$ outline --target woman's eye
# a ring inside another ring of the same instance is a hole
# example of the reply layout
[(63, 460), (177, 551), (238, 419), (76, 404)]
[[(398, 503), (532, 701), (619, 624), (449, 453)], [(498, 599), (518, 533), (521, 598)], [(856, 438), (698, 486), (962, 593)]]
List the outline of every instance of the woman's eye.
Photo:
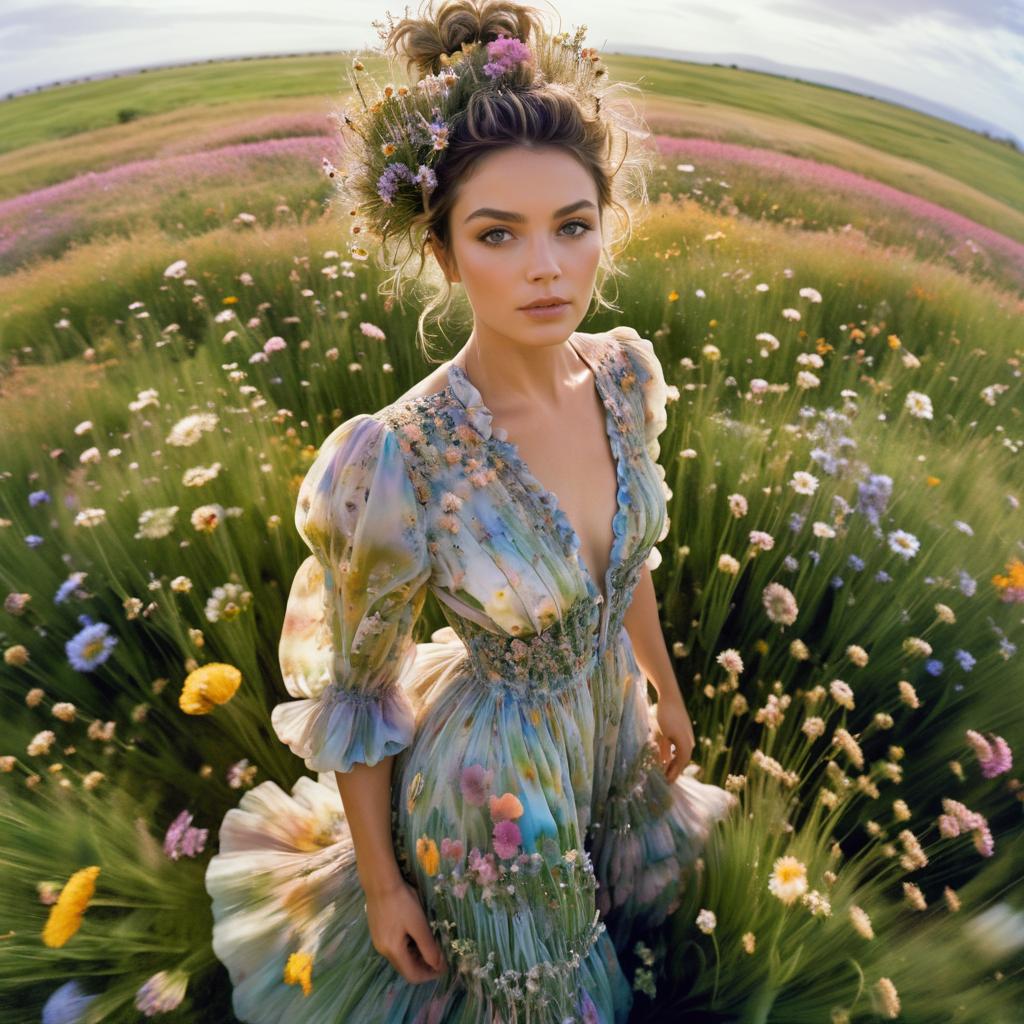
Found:
[[(490, 241), (492, 235), (502, 233), (511, 234), (508, 229), (497, 227), (488, 230), (480, 236), (480, 240), (490, 245), (495, 246), (500, 245), (501, 241)], [(576, 226), (583, 230), (571, 234), (567, 237), (580, 237), (587, 233), (591, 228), (588, 222), (581, 220), (576, 220), (565, 223), (562, 228), (566, 228)]]

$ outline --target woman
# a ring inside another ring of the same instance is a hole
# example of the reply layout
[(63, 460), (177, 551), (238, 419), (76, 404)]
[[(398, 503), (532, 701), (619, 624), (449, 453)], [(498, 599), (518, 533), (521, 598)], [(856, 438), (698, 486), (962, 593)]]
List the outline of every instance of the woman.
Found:
[[(345, 189), (375, 191), (360, 207), (379, 238), (420, 231), (448, 285), (460, 283), (473, 310), (473, 330), (458, 354), (383, 410), (351, 417), (326, 438), (300, 489), (295, 524), (311, 549), (292, 583), (279, 653), (289, 700), (271, 712), (276, 733), (321, 779), (300, 778), (291, 798), (271, 782), (255, 788), (225, 818), (206, 882), (214, 902), (214, 948), (232, 975), (235, 1013), (244, 1021), (626, 1021), (633, 996), (617, 959), (629, 943), (675, 908), (710, 828), (735, 802), (731, 795), (686, 773), (695, 738), (662, 637), (650, 571), (668, 527), (664, 471), (657, 461), (668, 387), (651, 343), (626, 326), (598, 334), (578, 332), (606, 246), (603, 219), (615, 202), (612, 122), (598, 112), (593, 52), (545, 33), (530, 10), (512, 3), (457, 0), (433, 15), (392, 26), (387, 43), (419, 66), (432, 119), (408, 117), (411, 102), (388, 97), (345, 123), (364, 144), (351, 144)], [(412, 632), (428, 592), (435, 594), (449, 623), (427, 643), (414, 644)], [(392, 172), (400, 142), (373, 143), (403, 125), (407, 173)], [(422, 164), (424, 148), (443, 135), (442, 159)], [(647, 679), (659, 693), (652, 717)]]

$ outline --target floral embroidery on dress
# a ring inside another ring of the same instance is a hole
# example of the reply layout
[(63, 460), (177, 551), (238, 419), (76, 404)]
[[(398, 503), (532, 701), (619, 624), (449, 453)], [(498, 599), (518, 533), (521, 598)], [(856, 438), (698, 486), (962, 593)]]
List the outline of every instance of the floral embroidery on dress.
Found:
[[(234, 1013), (241, 1021), (272, 1024), (301, 1019), (317, 1024), (476, 1024), (483, 1020), (625, 1024), (634, 996), (617, 958), (635, 943), (637, 929), (658, 924), (678, 903), (712, 828), (735, 804), (733, 795), (686, 772), (669, 785), (652, 744), (647, 685), (622, 622), (643, 567), (668, 531), (668, 499), (658, 440), (667, 424), (668, 387), (652, 343), (624, 325), (598, 334), (574, 333), (568, 341), (592, 372), (615, 465), (616, 490), (610, 556), (602, 592), (579, 555), (579, 539), (554, 496), (538, 482), (461, 367), (450, 366), (444, 388), (348, 419), (326, 437), (300, 488), (294, 524), (309, 551), (292, 579), (280, 641), (280, 665), (288, 698), (270, 712), (275, 732), (318, 778), (300, 777), (290, 796), (271, 781), (251, 789), (225, 818), (205, 882), (213, 900), (215, 950), (232, 975)], [(396, 861), (403, 878), (417, 890), (447, 967), (436, 983), (408, 984), (372, 946), (352, 838), (334, 775), (393, 756), (390, 819)], [(417, 641), (415, 630), (428, 594), (435, 598), (448, 625)]]

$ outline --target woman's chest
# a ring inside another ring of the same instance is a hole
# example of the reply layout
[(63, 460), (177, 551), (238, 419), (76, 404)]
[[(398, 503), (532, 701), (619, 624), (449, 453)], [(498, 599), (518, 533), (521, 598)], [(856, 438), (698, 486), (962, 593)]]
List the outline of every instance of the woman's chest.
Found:
[(598, 419), (579, 424), (579, 433), (548, 437), (525, 431), (514, 444), (500, 430), (492, 432), (490, 420), (445, 392), (392, 409), (390, 413), (421, 507), (432, 564), (431, 586), (438, 598), (457, 615), (490, 630), (523, 637), (543, 631), (580, 600), (590, 597), (612, 620), (628, 597), (650, 548), (660, 538), (666, 518), (665, 495), (660, 476), (642, 444), (642, 413), (605, 395), (603, 436), (594, 429)]

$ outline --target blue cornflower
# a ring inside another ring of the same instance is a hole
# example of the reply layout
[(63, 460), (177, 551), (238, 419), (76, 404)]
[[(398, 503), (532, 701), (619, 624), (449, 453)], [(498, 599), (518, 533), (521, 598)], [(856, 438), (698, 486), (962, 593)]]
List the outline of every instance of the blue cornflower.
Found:
[(829, 585), (834, 589), (838, 590), (843, 586), (844, 582), (841, 576), (837, 575), (831, 578)]
[(782, 565), (785, 570), (789, 572), (795, 572), (799, 567), (799, 562), (793, 555), (787, 554), (784, 559)]
[(54, 603), (60, 605), (82, 584), (87, 573), (83, 571), (76, 571), (70, 575), (64, 583), (59, 588), (54, 598)]
[(96, 998), (95, 994), (86, 994), (76, 978), (62, 985), (51, 993), (42, 1009), (41, 1024), (77, 1024), (82, 1018), (90, 1002)]
[(1004, 659), (1008, 659), (1016, 653), (1017, 649), (1016, 645), (1004, 637), (1000, 641), (1000, 652)]
[(27, 546), (31, 548), (36, 548), (44, 543), (44, 539), (41, 535), (29, 534), (24, 537), (24, 540)]
[[(108, 659), (118, 641), (117, 637), (109, 635), (110, 626), (105, 623), (94, 623), (87, 621), (81, 630), (65, 644), (66, 655), (72, 667), (80, 671), (90, 671)], [(80, 616), (80, 621), (87, 620), (89, 616)]]
[(970, 671), (976, 663), (976, 659), (966, 650), (957, 648), (955, 652), (955, 656), (964, 671)]
[(862, 571), (865, 566), (865, 562), (860, 557), (853, 553), (848, 556), (848, 563), (851, 568), (858, 572)]
[(809, 550), (807, 554), (809, 559), (816, 565), (819, 561), (821, 556), (820, 552), (816, 550)]
[(892, 577), (883, 569), (879, 569), (874, 576), (874, 581), (880, 583), (887, 583), (892, 581)]
[(974, 596), (977, 586), (976, 580), (968, 573), (964, 570), (959, 570), (959, 588), (964, 595), (968, 597)]
[(794, 511), (790, 516), (789, 521), (789, 526), (792, 532), (799, 532), (803, 525), (806, 517), (802, 514)]
[(45, 490), (38, 490), (29, 493), (28, 500), (30, 507), (35, 507), (43, 503), (48, 503), (52, 500), (50, 494)]
[(936, 676), (940, 675), (943, 669), (943, 663), (940, 659), (930, 658), (926, 660), (924, 667), (926, 671), (932, 676)]

